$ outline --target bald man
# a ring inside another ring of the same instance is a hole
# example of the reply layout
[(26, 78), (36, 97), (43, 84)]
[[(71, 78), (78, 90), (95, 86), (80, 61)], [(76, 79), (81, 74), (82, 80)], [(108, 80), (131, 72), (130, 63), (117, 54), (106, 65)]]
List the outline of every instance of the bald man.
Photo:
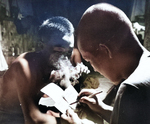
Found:
[(53, 17), (49, 19), (45, 20), (39, 29), (39, 33), (42, 43), (43, 41), (44, 47), (42, 51), (36, 52), (30, 52), (24, 53), (17, 58), (13, 63), (6, 73), (5, 73), (3, 77), (2, 82), (0, 82), (0, 123), (3, 124), (57, 124), (56, 120), (54, 116), (51, 116), (55, 113), (49, 111), (46, 113), (42, 113), (39, 109), (38, 105), (39, 99), (44, 95), (39, 90), (50, 82), (49, 78), (52, 70), (57, 69), (56, 66), (54, 66), (60, 56), (68, 53), (70, 47), (73, 46), (74, 38), (74, 30), (73, 26), (69, 20), (63, 17), (57, 17)]
[[(85, 96), (80, 99), (80, 102), (85, 103), (94, 111), (106, 120), (111, 124), (150, 124), (150, 52), (145, 49), (140, 43), (134, 32), (130, 21), (124, 13), (119, 9), (109, 4), (105, 3), (101, 3), (92, 6), (87, 9), (83, 15), (79, 23), (77, 31), (77, 42), (78, 48), (82, 56), (86, 61), (90, 62), (94, 69), (103, 75), (107, 78), (111, 80), (114, 85), (119, 86), (113, 107), (106, 104), (101, 100), (97, 96), (97, 99), (85, 97)], [(79, 95), (89, 95), (96, 91), (90, 90), (82, 90)], [(70, 111), (70, 116), (64, 118), (68, 120), (77, 116)]]

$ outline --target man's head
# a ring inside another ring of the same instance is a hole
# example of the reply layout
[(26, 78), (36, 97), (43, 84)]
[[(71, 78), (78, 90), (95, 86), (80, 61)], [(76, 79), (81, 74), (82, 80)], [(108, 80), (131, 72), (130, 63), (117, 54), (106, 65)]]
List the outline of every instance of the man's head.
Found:
[(48, 18), (50, 19), (45, 20), (41, 26), (40, 26), (39, 30), (39, 34), (41, 39), (44, 44), (49, 45), (55, 47), (59, 47), (66, 48), (73, 47), (74, 41), (74, 28), (72, 24), (69, 20), (65, 18), (60, 16), (55, 16), (57, 17)]
[(45, 45), (44, 50), (46, 50), (46, 52), (50, 53), (49, 59), (49, 63), (52, 65), (55, 65), (59, 58), (63, 56), (69, 56), (70, 58), (71, 54), (72, 48), (74, 44), (74, 28), (72, 24), (69, 20), (65, 18), (60, 16), (56, 16), (48, 19), (44, 21), (42, 25), (40, 26), (39, 31), (39, 35), (41, 39), (44, 44)]
[[(133, 52), (137, 47), (138, 46), (137, 39), (131, 28), (131, 23), (125, 14), (119, 9), (109, 4), (104, 3), (100, 3), (92, 6), (87, 9), (83, 15), (78, 26), (77, 33), (77, 42), (78, 48), (82, 56), (85, 60), (89, 61), (96, 71), (100, 72), (100, 73), (114, 82), (119, 82), (122, 78), (126, 78), (127, 74), (124, 74), (127, 72), (121, 72), (121, 69), (124, 69), (124, 64), (123, 66), (122, 62), (124, 59), (126, 64), (127, 61), (123, 57), (127, 56), (130, 52), (135, 53)], [(132, 71), (129, 68), (130, 72)]]

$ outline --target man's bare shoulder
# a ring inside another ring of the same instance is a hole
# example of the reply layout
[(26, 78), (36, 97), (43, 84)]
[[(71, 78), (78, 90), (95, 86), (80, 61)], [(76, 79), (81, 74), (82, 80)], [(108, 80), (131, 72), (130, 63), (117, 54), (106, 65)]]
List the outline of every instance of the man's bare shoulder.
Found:
[[(37, 64), (39, 65), (40, 62), (37, 60), (41, 57), (40, 56), (38, 53), (34, 52), (27, 52), (25, 53), (24, 53), (17, 57), (11, 65), (9, 69), (8, 70), (8, 71), (12, 71), (13, 69), (13, 73), (15, 70), (15, 72), (22, 71), (27, 70), (25, 71), (33, 69), (33, 66)], [(31, 66), (32, 64), (32, 68)]]
[(35, 72), (37, 76), (37, 73), (41, 72), (41, 66), (42, 68), (43, 64), (46, 64), (42, 61), (44, 61), (43, 58), (42, 54), (39, 52), (27, 52), (25, 53), (24, 53), (17, 57), (11, 65), (10, 67), (4, 75), (4, 77), (13, 77), (11, 78), (21, 75), (21, 77), (24, 76), (26, 77), (29, 76), (28, 74), (30, 74), (31, 77), (31, 74), (33, 78), (33, 74), (35, 77)]
[(28, 61), (29, 62), (25, 57), (28, 53), (26, 53), (28, 52), (24, 53), (17, 57), (13, 62), (10, 67), (10, 69), (12, 68), (15, 69), (13, 68), (18, 68), (18, 67), (27, 65)]
[(6, 82), (14, 81), (14, 78), (18, 77), (20, 73), (21, 74), (22, 73), (23, 75), (22, 71), (23, 73), (24, 68), (26, 68), (27, 62), (24, 58), (24, 56), (27, 54), (25, 53), (22, 54), (16, 58), (12, 64), (11, 64), (9, 68), (3, 76), (3, 81)]
[(34, 63), (35, 64), (40, 63), (40, 58), (43, 58), (41, 54), (39, 53), (41, 52), (26, 52), (17, 57), (13, 63), (12, 62), (12, 66), (13, 64), (18, 65), (19, 64), (23, 66), (27, 64), (27, 63), (30, 64)]

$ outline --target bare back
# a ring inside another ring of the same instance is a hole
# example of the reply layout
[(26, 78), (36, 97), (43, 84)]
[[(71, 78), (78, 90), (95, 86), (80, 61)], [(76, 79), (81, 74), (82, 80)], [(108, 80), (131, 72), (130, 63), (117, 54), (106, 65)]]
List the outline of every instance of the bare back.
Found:
[(26, 113), (30, 113), (31, 109), (30, 107), (37, 107), (38, 105), (38, 101), (41, 96), (40, 91), (41, 88), (46, 85), (49, 81), (49, 79), (50, 73), (53, 68), (52, 68), (48, 65), (47, 60), (43, 55), (41, 52), (34, 52), (30, 53), (25, 53), (21, 55), (16, 59), (8, 70), (4, 75), (1, 82), (0, 83), (0, 111), (4, 111), (5, 113), (20, 114), (18, 113), (22, 114), (22, 108), (25, 114)]

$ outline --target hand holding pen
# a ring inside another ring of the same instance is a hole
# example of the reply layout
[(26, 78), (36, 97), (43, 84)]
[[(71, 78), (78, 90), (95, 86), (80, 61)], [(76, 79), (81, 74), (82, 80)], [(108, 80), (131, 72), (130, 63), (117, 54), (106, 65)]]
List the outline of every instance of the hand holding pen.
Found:
[[(92, 94), (87, 97), (90, 98), (91, 98), (97, 95), (98, 94), (102, 93), (104, 91), (99, 91), (97, 92)], [(84, 96), (82, 95), (79, 97), (78, 97), (76, 101), (72, 103), (69, 104), (72, 105), (79, 102), (79, 100)]]

